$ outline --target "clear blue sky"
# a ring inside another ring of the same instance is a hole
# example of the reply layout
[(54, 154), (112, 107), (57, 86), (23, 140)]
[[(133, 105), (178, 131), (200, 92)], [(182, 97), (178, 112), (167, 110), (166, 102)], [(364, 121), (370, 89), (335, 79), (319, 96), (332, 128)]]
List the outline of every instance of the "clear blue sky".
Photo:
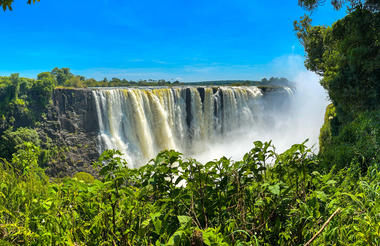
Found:
[[(0, 22), (2, 26), (0, 41), (0, 75), (7, 75), (18, 71), (22, 76), (35, 77), (39, 72), (48, 71), (56, 67), (70, 67), (74, 73), (98, 79), (116, 77), (131, 79), (179, 79), (186, 81), (228, 79), (259, 79), (265, 76), (285, 76), (289, 60), (301, 66), (304, 52), (293, 31), (293, 22), (306, 12), (297, 5), (297, 0), (185, 0), (68, 0), (64, 1), (52, 0), (42, 0), (34, 5), (27, 5), (25, 0), (15, 0), (14, 11), (0, 12)], [(315, 11), (312, 15), (315, 24), (329, 25), (345, 15), (345, 10), (335, 12), (327, 0), (325, 5)]]

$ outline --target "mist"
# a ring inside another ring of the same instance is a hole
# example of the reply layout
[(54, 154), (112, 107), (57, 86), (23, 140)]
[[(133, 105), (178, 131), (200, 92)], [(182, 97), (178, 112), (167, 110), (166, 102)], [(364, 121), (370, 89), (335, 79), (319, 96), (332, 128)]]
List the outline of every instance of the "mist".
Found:
[[(326, 93), (319, 83), (319, 77), (300, 66), (301, 60), (295, 56), (290, 56), (286, 58), (276, 60), (272, 69), (280, 67), (273, 76), (282, 77), (287, 77), (291, 84), (292, 90), (276, 89), (264, 93), (255, 87), (219, 87), (216, 92), (211, 87), (203, 89), (203, 103), (199, 88), (191, 87), (180, 87), (173, 89), (149, 89), (131, 88), (126, 90), (109, 88), (93, 90), (100, 127), (99, 144), (99, 153), (107, 149), (119, 149), (125, 154), (131, 167), (137, 167), (143, 165), (160, 151), (167, 149), (174, 149), (183, 153), (187, 157), (194, 158), (201, 162), (205, 162), (223, 157), (238, 161), (253, 147), (253, 141), (272, 141), (277, 153), (283, 152), (294, 144), (301, 143), (308, 139), (307, 146), (318, 153), (318, 136), (323, 122), (324, 112), (328, 102)], [(278, 76), (279, 72), (285, 76)]]
[[(216, 142), (206, 144), (205, 151), (191, 156), (201, 162), (207, 162), (224, 156), (233, 160), (241, 160), (244, 155), (253, 147), (253, 142), (258, 140), (263, 141), (272, 141), (277, 153), (281, 153), (289, 148), (294, 144), (302, 143), (308, 138), (307, 146), (312, 148), (313, 152), (317, 153), (319, 148), (318, 144), (319, 132), (323, 122), (325, 109), (328, 104), (328, 97), (325, 91), (319, 83), (320, 78), (312, 72), (306, 71), (298, 71), (288, 78), (294, 83), (295, 87), (294, 94), (287, 103), (289, 105), (282, 105), (278, 111), (276, 109), (264, 112), (265, 116), (264, 120), (253, 126), (246, 126), (231, 132)], [(275, 105), (281, 104), (281, 102), (272, 101)]]

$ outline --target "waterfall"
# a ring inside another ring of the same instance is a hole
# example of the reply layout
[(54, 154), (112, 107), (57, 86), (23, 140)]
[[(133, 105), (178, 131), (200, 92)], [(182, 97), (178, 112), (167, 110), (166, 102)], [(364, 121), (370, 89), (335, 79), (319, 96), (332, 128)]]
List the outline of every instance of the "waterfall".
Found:
[(93, 90), (99, 122), (99, 151), (101, 152), (107, 149), (117, 149), (124, 153), (124, 157), (131, 167), (137, 167), (144, 164), (159, 152), (165, 149), (174, 149), (188, 155), (204, 151), (208, 142), (222, 141), (224, 135), (243, 127), (253, 127), (262, 120), (263, 110), (261, 101), (263, 97), (261, 90), (255, 86), (237, 87), (226, 87), (184, 87), (162, 88), (136, 88), (120, 89), (110, 88)]

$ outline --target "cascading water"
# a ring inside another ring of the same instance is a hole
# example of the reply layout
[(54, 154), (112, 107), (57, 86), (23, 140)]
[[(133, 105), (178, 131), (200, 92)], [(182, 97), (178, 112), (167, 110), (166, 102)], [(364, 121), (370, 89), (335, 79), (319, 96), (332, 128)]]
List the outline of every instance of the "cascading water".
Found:
[(97, 89), (93, 90), (98, 115), (100, 132), (99, 137), (100, 152), (109, 149), (117, 149), (124, 153), (124, 157), (132, 168), (145, 164), (147, 160), (154, 157), (160, 151), (166, 149), (174, 149), (187, 155), (191, 155), (205, 151), (208, 143), (223, 141), (223, 137), (237, 129), (246, 127), (253, 128), (263, 120), (263, 94), (259, 88), (252, 86), (245, 87), (184, 87), (145, 89), (136, 88), (122, 89)]

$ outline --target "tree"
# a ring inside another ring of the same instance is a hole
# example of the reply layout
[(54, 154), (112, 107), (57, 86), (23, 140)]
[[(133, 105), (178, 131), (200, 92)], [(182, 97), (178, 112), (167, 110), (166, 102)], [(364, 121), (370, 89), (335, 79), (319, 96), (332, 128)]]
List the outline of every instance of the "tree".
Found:
[(48, 76), (46, 75), (51, 73), (44, 73), (43, 72), (44, 76), (40, 76), (41, 74), (38, 75), (39, 79), (34, 82), (28, 93), (31, 106), (32, 106), (35, 111), (40, 111), (40, 112), (44, 110), (46, 105), (48, 104), (52, 97), (53, 90), (55, 86), (55, 81), (53, 77), (54, 76)]
[(12, 131), (12, 128), (11, 128), (7, 130), (1, 135), (0, 140), (0, 150), (1, 156), (6, 158), (6, 159), (10, 160), (12, 156), (23, 143), (28, 142), (32, 143), (37, 146), (41, 145), (40, 144), (40, 140), (37, 132), (33, 129), (25, 128), (21, 127), (16, 130), (17, 131)]
[(79, 88), (85, 87), (84, 85), (84, 81), (82, 81), (81, 77), (83, 76), (74, 76), (69, 79), (65, 81), (63, 85), (65, 86)]
[(327, 90), (332, 101), (337, 108), (338, 114), (342, 121), (349, 119), (353, 119), (357, 113), (367, 110), (372, 110), (378, 108), (380, 104), (380, 72), (378, 68), (380, 67), (380, 15), (379, 11), (373, 11), (365, 6), (369, 1), (362, 3), (359, 1), (350, 1), (352, 6), (357, 6), (347, 16), (333, 24), (331, 27), (317, 26), (311, 26), (311, 20), (308, 16), (304, 16), (300, 22), (295, 22), (294, 24), (297, 35), (305, 49), (306, 55), (305, 66), (310, 70), (315, 72), (323, 77), (321, 81), (322, 86)]
[[(330, 27), (322, 26), (312, 26), (310, 17), (306, 16), (302, 17), (300, 21), (294, 23), (295, 30), (306, 52), (305, 67), (323, 77), (320, 82), (327, 91), (332, 103), (326, 110), (325, 122), (321, 129), (320, 140), (320, 153), (328, 167), (335, 165), (339, 167), (347, 166), (352, 160), (360, 163), (361, 172), (365, 172), (371, 164), (379, 160), (379, 141), (380, 91), (380, 14), (378, 1), (351, 1), (333, 1), (334, 8), (339, 8), (345, 3), (349, 3), (348, 14), (342, 19), (334, 23)], [(316, 8), (321, 1), (312, 0), (300, 1), (300, 5), (310, 10)]]
[[(349, 4), (348, 5), (351, 10), (359, 8), (365, 8), (374, 11), (379, 11), (380, 7), (380, 4), (378, 0), (331, 0), (331, 3), (336, 10), (338, 10), (342, 8), (345, 4)], [(309, 11), (311, 11), (315, 9), (319, 6), (325, 3), (325, 1), (323, 0), (298, 0), (298, 4), (305, 9)]]
[(37, 78), (38, 80), (49, 79), (55, 79), (53, 75), (51, 74), (53, 73), (47, 72), (43, 72), (39, 74), (38, 73)]
[(19, 74), (17, 73), (13, 74), (12, 73), (10, 77), (12, 85), (14, 90), (13, 91), (13, 99), (16, 101), (18, 98), (19, 93), (20, 89), (20, 81)]
[(96, 86), (97, 82), (95, 79), (91, 78), (89, 79), (88, 79), (84, 81), (84, 85), (87, 87)]
[(53, 75), (54, 75), (58, 85), (62, 85), (67, 81), (74, 77), (75, 76), (71, 73), (69, 68), (54, 68), (51, 73)]
[[(12, 5), (14, 1), (15, 0), (0, 0), (0, 7), (2, 7), (4, 11), (6, 11), (8, 7), (9, 10), (12, 10)], [(29, 4), (33, 3), (33, 4), (37, 1), (35, 0), (28, 0), (27, 3)], [(41, 0), (37, 0), (38, 2)]]
[(118, 78), (112, 78), (110, 82), (111, 83), (113, 83), (120, 84), (121, 80)]

